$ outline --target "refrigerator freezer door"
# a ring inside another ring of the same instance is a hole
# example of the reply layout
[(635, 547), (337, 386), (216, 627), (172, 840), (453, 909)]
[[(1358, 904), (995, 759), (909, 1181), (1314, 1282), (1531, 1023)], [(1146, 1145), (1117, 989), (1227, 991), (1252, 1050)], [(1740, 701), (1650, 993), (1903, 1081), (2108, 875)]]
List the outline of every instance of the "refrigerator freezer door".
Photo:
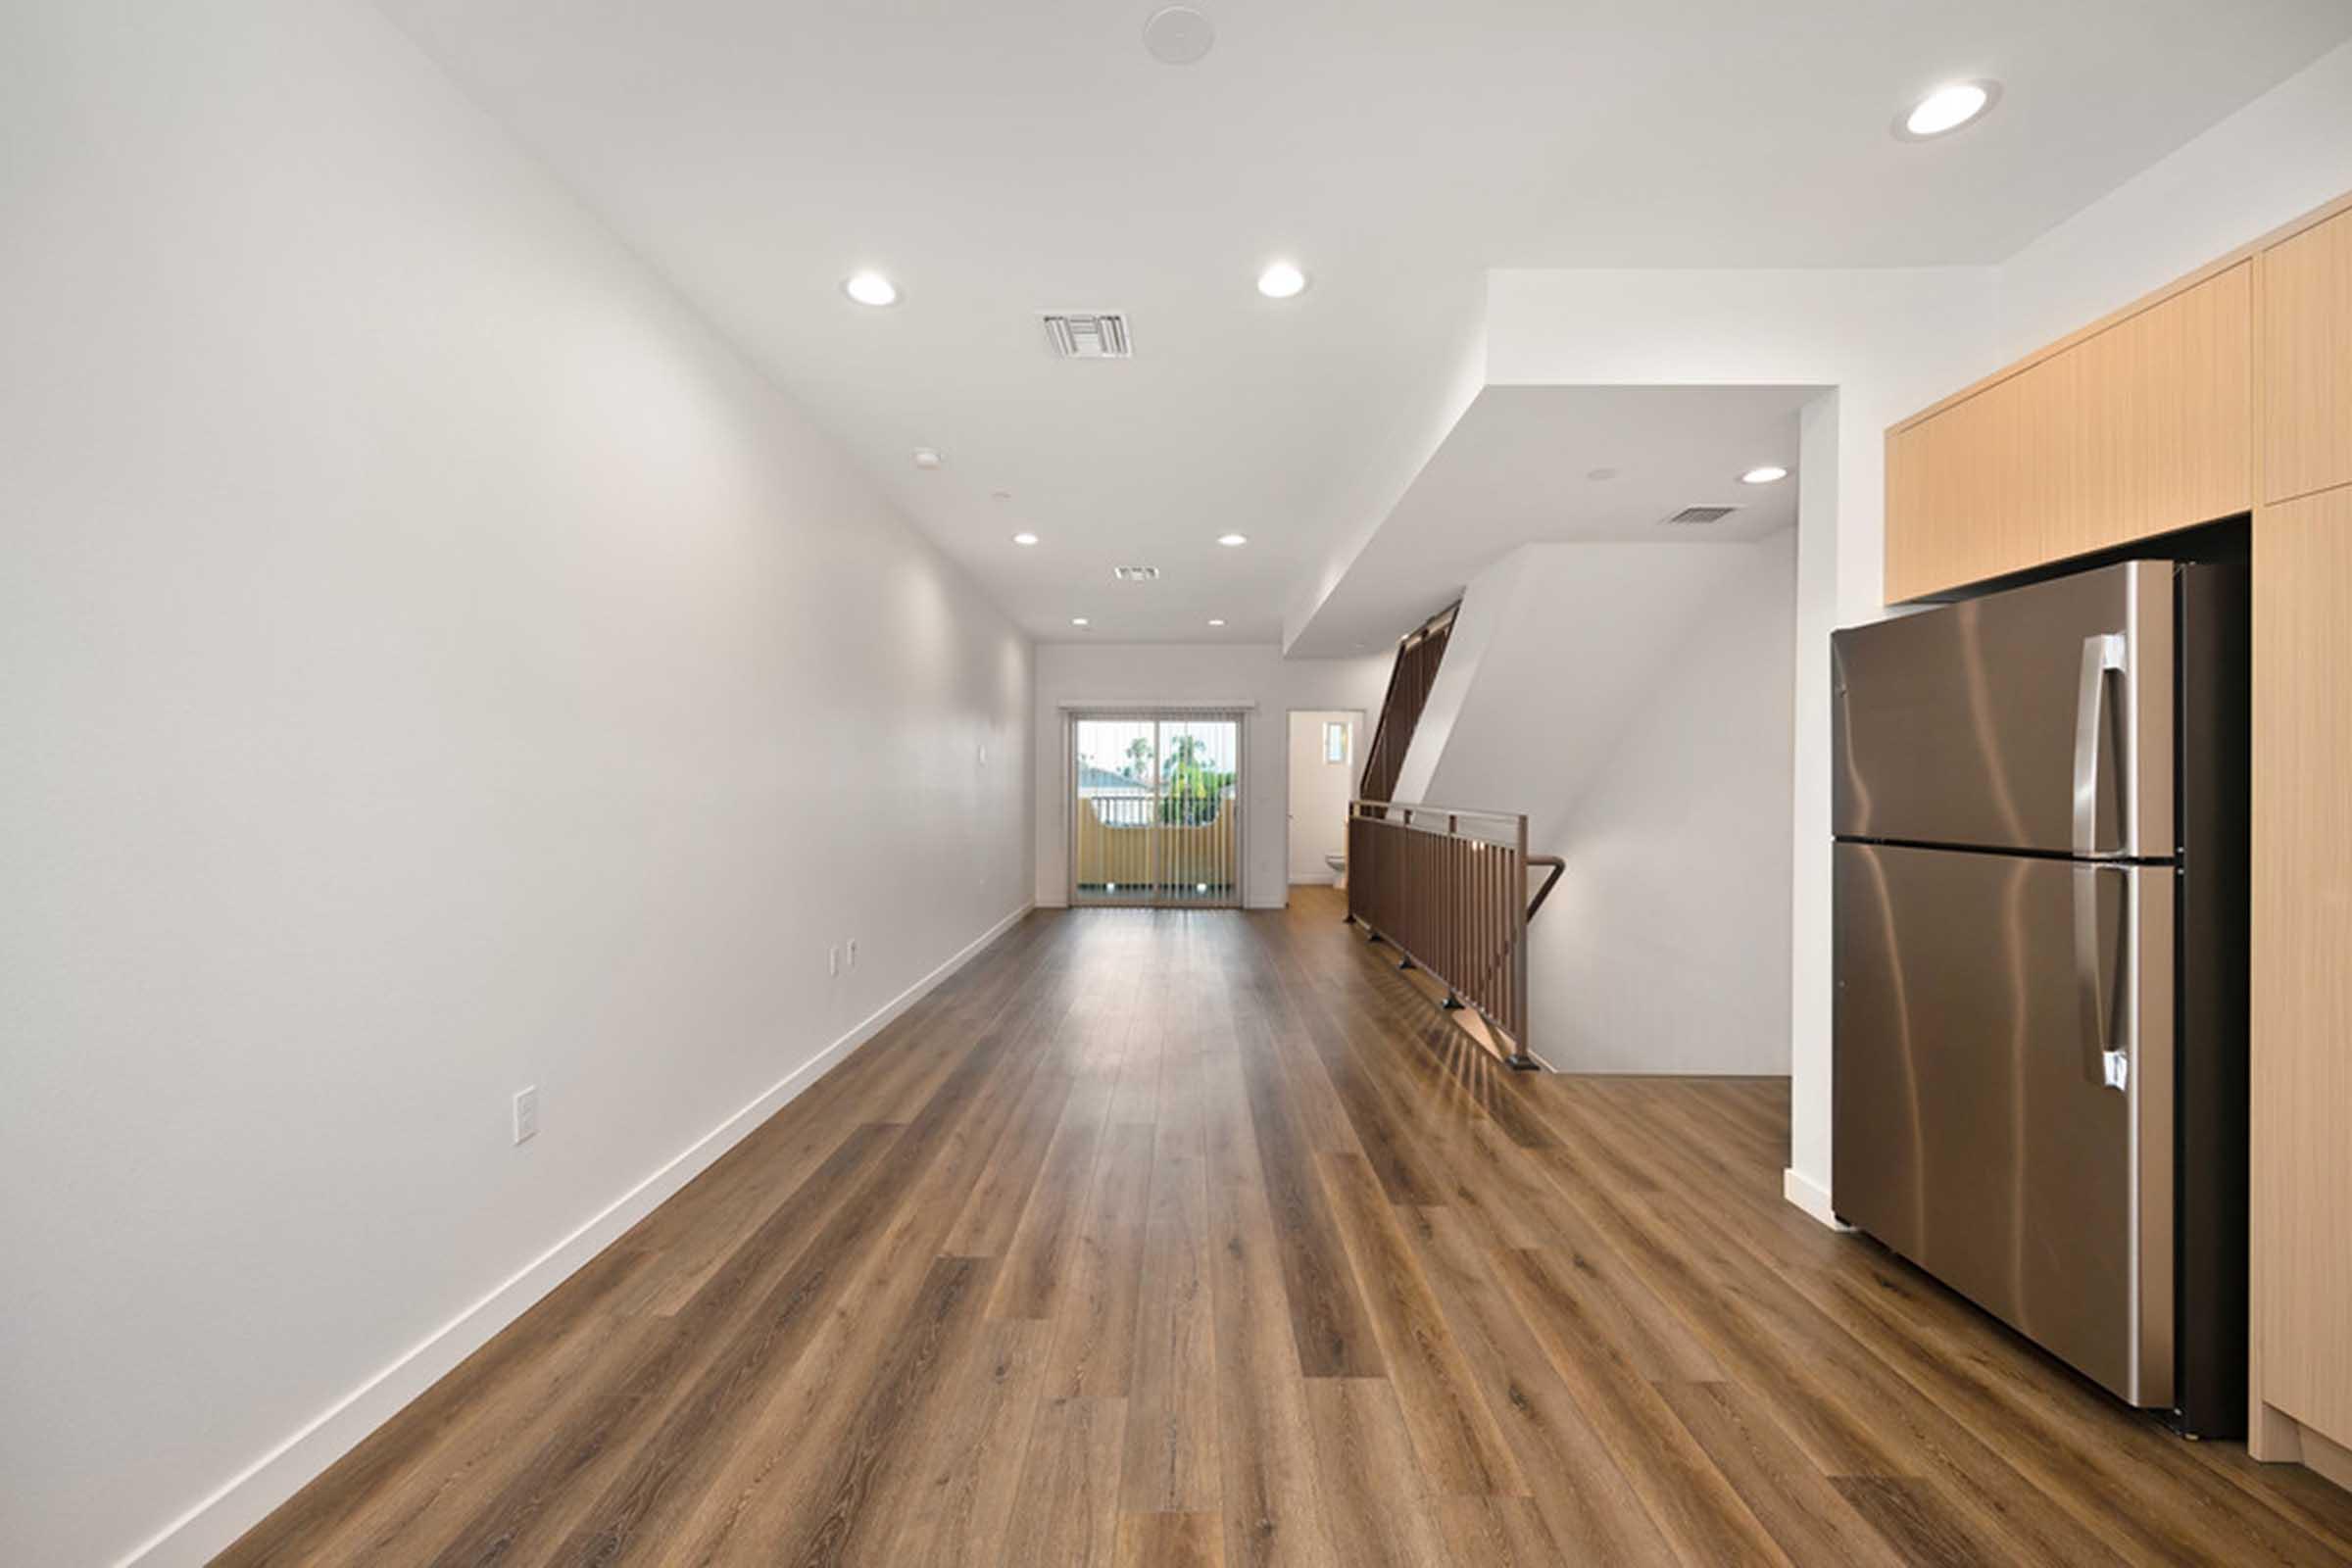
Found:
[(2135, 1405), (2173, 1403), (2173, 868), (1843, 843), (1835, 847), (1834, 1199), (1839, 1213)]
[(1921, 843), (2152, 858), (2174, 856), (2174, 564), (2130, 563), (1838, 633), (1834, 640), (1834, 831), (1840, 836)]

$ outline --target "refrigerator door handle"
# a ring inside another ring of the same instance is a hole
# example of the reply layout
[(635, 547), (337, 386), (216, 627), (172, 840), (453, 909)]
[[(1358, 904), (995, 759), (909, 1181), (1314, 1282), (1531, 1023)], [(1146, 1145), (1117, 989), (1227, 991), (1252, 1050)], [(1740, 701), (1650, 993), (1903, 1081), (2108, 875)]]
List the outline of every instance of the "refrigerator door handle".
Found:
[[(2089, 1075), (2092, 1081), (2120, 1093), (2129, 1091), (2130, 1057), (2118, 1026), (2123, 1019), (2109, 1014), (2108, 990), (2102, 979), (2098, 937), (2099, 915), (2099, 879), (2102, 872), (2124, 873), (2126, 867), (2112, 863), (2078, 863), (2074, 869), (2074, 925), (2075, 953), (2082, 1033), (2089, 1046)], [(2130, 899), (2128, 889), (2119, 907), (2119, 954), (2129, 953)]]
[[(2104, 633), (2083, 638), (2080, 670), (2073, 770), (2073, 852), (2080, 857), (2100, 854), (2096, 843), (2100, 742), (2105, 716), (2106, 674), (2110, 671), (2121, 673), (2126, 666), (2127, 640), (2121, 633)], [(2119, 838), (2129, 841), (2128, 827), (2119, 819)]]

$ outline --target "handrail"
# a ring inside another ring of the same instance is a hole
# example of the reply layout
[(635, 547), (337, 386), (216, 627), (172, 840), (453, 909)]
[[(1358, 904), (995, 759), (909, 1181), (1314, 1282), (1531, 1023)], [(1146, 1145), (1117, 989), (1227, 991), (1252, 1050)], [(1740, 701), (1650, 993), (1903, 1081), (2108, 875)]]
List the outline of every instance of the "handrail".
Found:
[[(1541, 1066), (1529, 1050), (1527, 924), (1564, 873), (1560, 856), (1529, 856), (1525, 814), (1358, 799), (1349, 804), (1348, 830), (1348, 918), (1404, 955), (1399, 968), (1425, 968), (1447, 986), (1446, 1007), (1472, 1006), (1512, 1045), (1507, 1064), (1525, 1070)], [(1507, 837), (1491, 837), (1463, 830), (1464, 820), (1507, 826)], [(1531, 902), (1526, 895), (1527, 873), (1539, 865), (1549, 872)], [(1411, 819), (1416, 815), (1443, 819), (1443, 827)]]
[(1531, 866), (1546, 866), (1550, 871), (1528, 906), (1527, 918), (1531, 921), (1547, 898), (1564, 873), (1566, 861), (1560, 856), (1530, 856), (1527, 862)]
[(1510, 822), (1520, 820), (1523, 814), (1428, 803), (1409, 803), (1364, 799), (1351, 801), (1350, 805), (1377, 806), (1388, 811), (1410, 814), (1422, 813)]

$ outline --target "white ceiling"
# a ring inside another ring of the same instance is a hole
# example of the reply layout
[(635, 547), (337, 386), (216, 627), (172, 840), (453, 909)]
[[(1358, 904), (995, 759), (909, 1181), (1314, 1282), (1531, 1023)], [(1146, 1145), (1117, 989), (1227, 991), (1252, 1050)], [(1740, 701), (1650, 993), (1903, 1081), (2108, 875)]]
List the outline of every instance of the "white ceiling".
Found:
[[(856, 450), (910, 514), (1036, 636), (1068, 639), (1081, 612), (1102, 640), (1278, 640), (1284, 592), (1340, 538), (1368, 527), (1355, 478), (1379, 459), (1452, 357), (1489, 266), (1882, 266), (1994, 261), (2352, 33), (2344, 0), (1593, 0), (1577, 6), (1511, 0), (1198, 0), (1219, 31), (1204, 62), (1169, 68), (1144, 52), (1141, 24), (1160, 0), (380, 0), (386, 10), (775, 378)], [(1913, 145), (1888, 134), (1896, 114), (1936, 81), (1979, 74), (2006, 83), (1995, 113), (1947, 140)], [(1035, 311), (1115, 307), (1133, 317), (1133, 362), (1061, 363), (1048, 357)], [(1261, 300), (1250, 280), (1274, 255), (1296, 257), (1315, 284), (1287, 304)], [(838, 283), (861, 266), (887, 270), (905, 299), (884, 313), (850, 306)], [(1111, 566), (1157, 564), (1159, 584), (1115, 585)], [(944, 451), (942, 469), (914, 470), (915, 446)], [(1211, 542), (1230, 528), (1252, 536), (1238, 552)], [(1007, 542), (1023, 526), (1046, 537), (1034, 551)]]
[[(1472, 577), (1511, 550), (1528, 543), (1641, 542), (1690, 546), (1752, 541), (1796, 523), (1798, 410), (1822, 389), (1801, 387), (1510, 387), (1485, 388), (1290, 646), (1296, 656), (1338, 656), (1369, 650), (1450, 603)], [(1725, 504), (1740, 509), (1714, 524), (1667, 526), (1660, 520), (1690, 506)], [(1789, 477), (1771, 484), (1745, 485), (1740, 475), (1767, 464), (1789, 469)]]

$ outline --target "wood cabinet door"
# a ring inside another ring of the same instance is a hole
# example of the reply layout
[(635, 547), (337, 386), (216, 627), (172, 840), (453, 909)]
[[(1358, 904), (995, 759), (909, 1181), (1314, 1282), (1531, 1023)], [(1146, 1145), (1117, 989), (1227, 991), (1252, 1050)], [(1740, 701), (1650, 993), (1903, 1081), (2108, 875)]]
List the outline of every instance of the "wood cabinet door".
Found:
[(1889, 603), (1916, 599), (2250, 510), (2252, 503), (2252, 263), (2242, 263), (2047, 356), (1930, 416), (1888, 433), (1886, 594)]
[(2293, 236), (2262, 254), (2263, 447), (2266, 500), (2278, 501), (2352, 482), (2352, 213), (2346, 213)]
[(2254, 526), (2252, 756), (2252, 1208), (2260, 1397), (2338, 1443), (2352, 1446), (2352, 488), (2339, 488), (2263, 511)]

